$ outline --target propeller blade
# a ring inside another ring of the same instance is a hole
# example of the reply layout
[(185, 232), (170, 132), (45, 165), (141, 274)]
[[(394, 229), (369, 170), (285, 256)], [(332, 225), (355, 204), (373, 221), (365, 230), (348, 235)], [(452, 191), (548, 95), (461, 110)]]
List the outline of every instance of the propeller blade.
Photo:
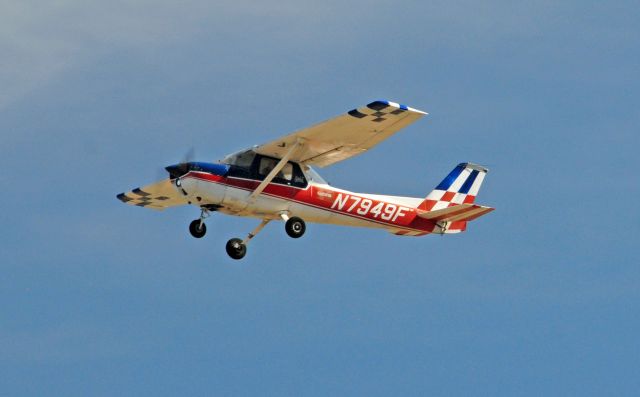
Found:
[(193, 162), (195, 157), (195, 152), (194, 147), (190, 147), (183, 157), (181, 162), (177, 164), (171, 165), (164, 168), (169, 174), (169, 179), (174, 179), (179, 177), (185, 174), (189, 171), (189, 163)]
[(195, 150), (193, 146), (191, 147), (190, 147), (183, 157), (183, 159), (182, 163), (186, 163), (193, 162), (195, 158)]

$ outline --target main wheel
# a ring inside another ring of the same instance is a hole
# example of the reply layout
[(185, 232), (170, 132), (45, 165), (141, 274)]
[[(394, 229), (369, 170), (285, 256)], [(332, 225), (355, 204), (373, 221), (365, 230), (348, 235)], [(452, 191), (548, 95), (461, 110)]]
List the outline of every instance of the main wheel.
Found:
[(201, 219), (197, 219), (193, 221), (192, 221), (189, 226), (189, 230), (192, 236), (196, 238), (202, 238), (206, 233), (206, 226), (203, 221), (202, 224), (200, 220)]
[(306, 228), (305, 222), (301, 218), (297, 217), (291, 217), (286, 221), (285, 226), (286, 233), (293, 238), (298, 238), (302, 236), (305, 232)]
[(229, 256), (233, 259), (238, 260), (243, 258), (246, 254), (247, 248), (245, 244), (243, 244), (242, 240), (238, 238), (232, 238), (227, 242), (226, 247), (226, 251)]

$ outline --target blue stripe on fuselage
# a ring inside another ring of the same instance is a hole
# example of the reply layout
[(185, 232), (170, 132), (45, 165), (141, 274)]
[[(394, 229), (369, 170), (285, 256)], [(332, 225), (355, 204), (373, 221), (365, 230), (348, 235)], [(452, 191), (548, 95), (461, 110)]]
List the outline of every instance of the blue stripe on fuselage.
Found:
[(225, 164), (214, 163), (200, 162), (189, 162), (189, 168), (190, 170), (207, 172), (216, 175), (221, 176), (225, 176), (229, 170), (230, 166)]

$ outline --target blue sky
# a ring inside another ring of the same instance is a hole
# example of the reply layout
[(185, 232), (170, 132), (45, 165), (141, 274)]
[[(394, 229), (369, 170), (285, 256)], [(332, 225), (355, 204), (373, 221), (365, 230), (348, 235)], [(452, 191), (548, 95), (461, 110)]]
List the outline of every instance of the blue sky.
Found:
[[(638, 241), (640, 214), (633, 201), (640, 193), (636, 165), (640, 58), (637, 2), (392, 2), (285, 2), (257, 5), (246, 2), (81, 2), (72, 0), (44, 5), (33, 2), (6, 2), (0, 9), (0, 182), (3, 186), (0, 251), (0, 394), (15, 396), (48, 395), (421, 395), (635, 395), (640, 385)], [(252, 230), (256, 221), (213, 215), (204, 240), (191, 239), (186, 226), (198, 213), (195, 208), (180, 208), (160, 213), (122, 205), (114, 195), (160, 178), (164, 166), (178, 161), (193, 146), (200, 161), (217, 160), (227, 153), (266, 141), (380, 98), (398, 101), (431, 113), (365, 155), (320, 171), (333, 185), (364, 192), (424, 196), (460, 161), (473, 161), (491, 168), (477, 201), (498, 208), (459, 236), (399, 238), (380, 231), (309, 224), (303, 239), (288, 239), (281, 224), (271, 224), (251, 243), (247, 257), (239, 263), (226, 258), (224, 242)]]

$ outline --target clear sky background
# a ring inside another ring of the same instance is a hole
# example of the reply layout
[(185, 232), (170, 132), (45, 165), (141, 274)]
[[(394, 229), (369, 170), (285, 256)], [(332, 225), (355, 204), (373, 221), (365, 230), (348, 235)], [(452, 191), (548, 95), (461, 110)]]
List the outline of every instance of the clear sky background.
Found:
[[(0, 215), (0, 395), (13, 396), (408, 395), (631, 396), (640, 390), (640, 279), (638, 237), (640, 231), (638, 151), (640, 46), (640, 6), (637, 1), (513, 1), (303, 2), (181, 1), (96, 2), (74, 0), (51, 2), (11, 1), (0, 3), (0, 180), (3, 190)], [(177, 162), (194, 146), (197, 160), (210, 161), (339, 114), (379, 98), (397, 101), (431, 113), (366, 154), (320, 171), (334, 185), (357, 191), (423, 197), (460, 161), (473, 161), (491, 168), (477, 202), (498, 210), (474, 222), (462, 236), (403, 238), (375, 230), (309, 224), (303, 239), (288, 239), (281, 223), (270, 224), (251, 244), (246, 258), (238, 263), (225, 256), (225, 241), (251, 231), (257, 221), (214, 215), (208, 221), (208, 235), (201, 240), (192, 239), (186, 227), (199, 213), (193, 206), (159, 212), (123, 205), (114, 195), (160, 178), (164, 166)]]

